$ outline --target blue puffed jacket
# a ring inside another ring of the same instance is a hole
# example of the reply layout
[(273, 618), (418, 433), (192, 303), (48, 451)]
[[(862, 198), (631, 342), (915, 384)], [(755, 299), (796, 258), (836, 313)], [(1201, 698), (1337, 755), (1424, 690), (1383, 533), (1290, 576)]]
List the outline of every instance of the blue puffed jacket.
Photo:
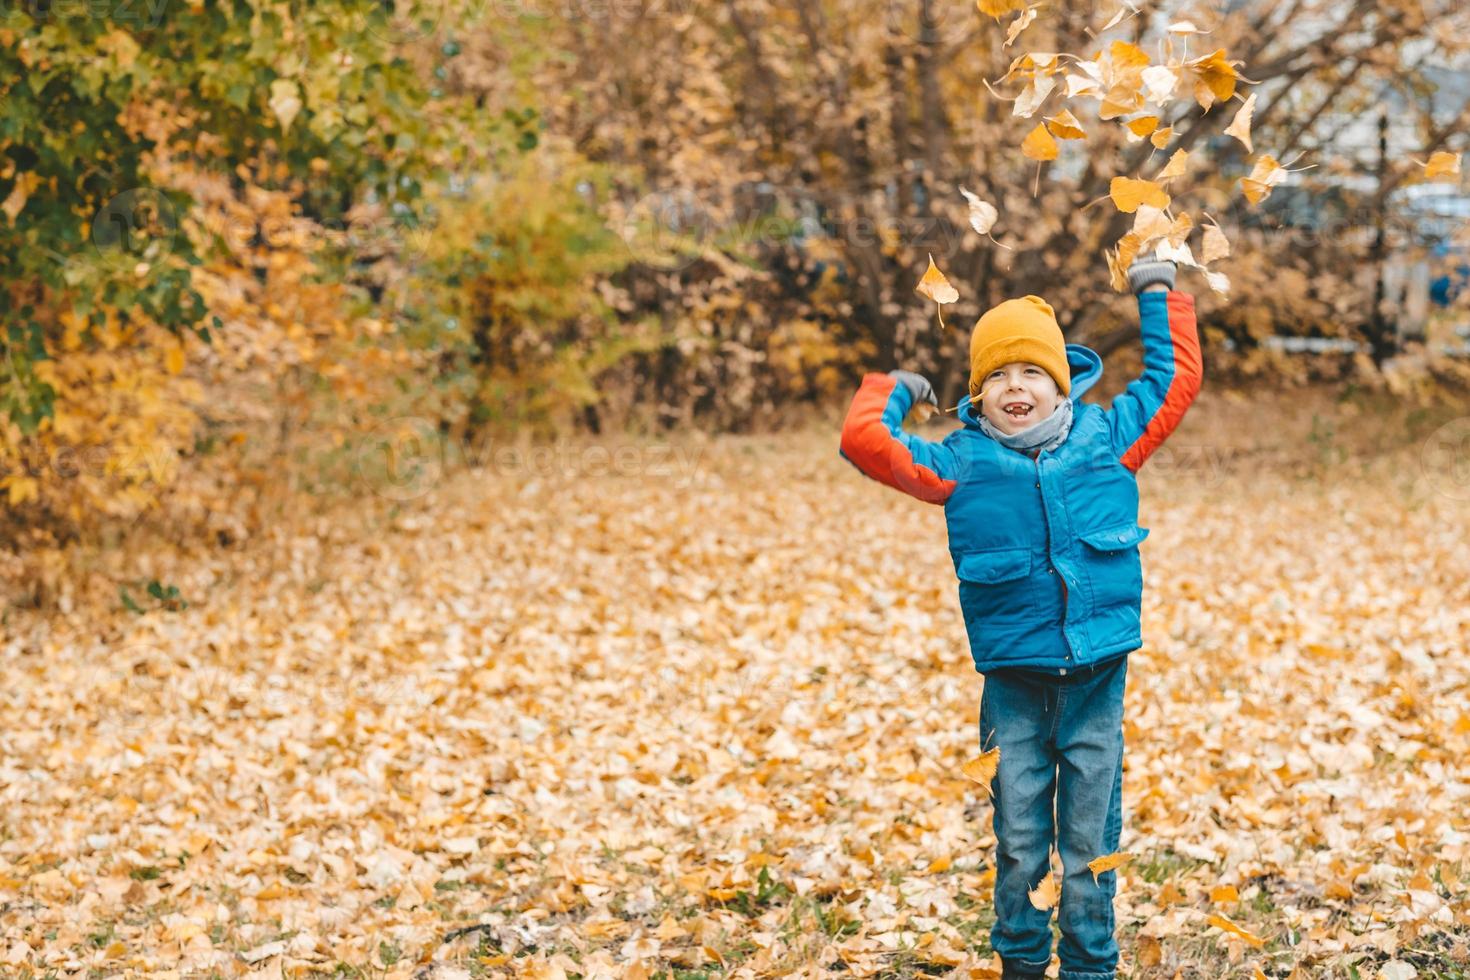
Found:
[(949, 541), (972, 658), (978, 671), (1015, 667), (1064, 672), (1131, 652), (1142, 645), (1140, 622), (1142, 575), (1139, 545), (1149, 532), (1138, 525), (1137, 471), (1179, 423), (1200, 387), (1202, 366), (1192, 295), (1174, 291), (1142, 293), (1138, 298), (1143, 346), (1143, 372), (1107, 409), (1077, 401), (1102, 376), (1102, 358), (1084, 345), (1066, 345), (1075, 418), (1066, 440), (1054, 450), (1029, 454), (1006, 448), (983, 433), (967, 395), (957, 407), (962, 426), (937, 444), (902, 430), (901, 424), (912, 405), (908, 389), (887, 374), (866, 374), (852, 402), (842, 430), (839, 453), (869, 477), (945, 508)]

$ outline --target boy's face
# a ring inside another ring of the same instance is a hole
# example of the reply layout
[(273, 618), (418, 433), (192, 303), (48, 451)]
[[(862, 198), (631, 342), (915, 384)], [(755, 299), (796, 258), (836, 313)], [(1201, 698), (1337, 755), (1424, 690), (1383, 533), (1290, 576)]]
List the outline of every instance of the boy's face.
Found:
[(1003, 434), (1010, 435), (1031, 427), (1051, 415), (1060, 402), (1062, 397), (1056, 382), (1046, 370), (1030, 362), (1011, 362), (992, 372), (982, 382), (981, 412)]

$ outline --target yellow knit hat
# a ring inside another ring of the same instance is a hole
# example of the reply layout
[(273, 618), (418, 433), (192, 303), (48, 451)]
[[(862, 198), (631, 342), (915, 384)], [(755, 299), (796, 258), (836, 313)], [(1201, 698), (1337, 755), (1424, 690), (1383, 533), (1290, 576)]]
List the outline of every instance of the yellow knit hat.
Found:
[(984, 379), (993, 371), (1008, 363), (1019, 361), (1034, 363), (1048, 371), (1065, 397), (1070, 392), (1071, 380), (1063, 334), (1056, 320), (1053, 308), (1037, 295), (1027, 295), (1021, 298), (1006, 300), (984, 313), (975, 323), (970, 342), (970, 376), (969, 389), (972, 400), (978, 401)]

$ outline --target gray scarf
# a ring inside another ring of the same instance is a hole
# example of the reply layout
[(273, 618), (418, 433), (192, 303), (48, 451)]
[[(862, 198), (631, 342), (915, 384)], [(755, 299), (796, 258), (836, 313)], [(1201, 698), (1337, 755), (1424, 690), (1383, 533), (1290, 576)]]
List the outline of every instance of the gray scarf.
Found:
[(1069, 397), (1061, 401), (1051, 415), (1034, 425), (1011, 435), (1004, 434), (977, 410), (975, 414), (984, 433), (1002, 445), (1015, 450), (1028, 451), (1035, 449), (1042, 451), (1050, 451), (1061, 445), (1067, 437), (1073, 421), (1073, 403)]

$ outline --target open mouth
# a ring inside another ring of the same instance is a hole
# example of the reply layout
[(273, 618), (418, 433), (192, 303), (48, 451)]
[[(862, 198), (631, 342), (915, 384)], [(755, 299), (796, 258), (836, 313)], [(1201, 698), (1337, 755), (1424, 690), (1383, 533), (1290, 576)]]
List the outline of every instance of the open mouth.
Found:
[(1002, 406), (1002, 411), (1009, 416), (1015, 419), (1023, 419), (1029, 417), (1033, 410), (1031, 405), (1017, 402), (1013, 402)]

